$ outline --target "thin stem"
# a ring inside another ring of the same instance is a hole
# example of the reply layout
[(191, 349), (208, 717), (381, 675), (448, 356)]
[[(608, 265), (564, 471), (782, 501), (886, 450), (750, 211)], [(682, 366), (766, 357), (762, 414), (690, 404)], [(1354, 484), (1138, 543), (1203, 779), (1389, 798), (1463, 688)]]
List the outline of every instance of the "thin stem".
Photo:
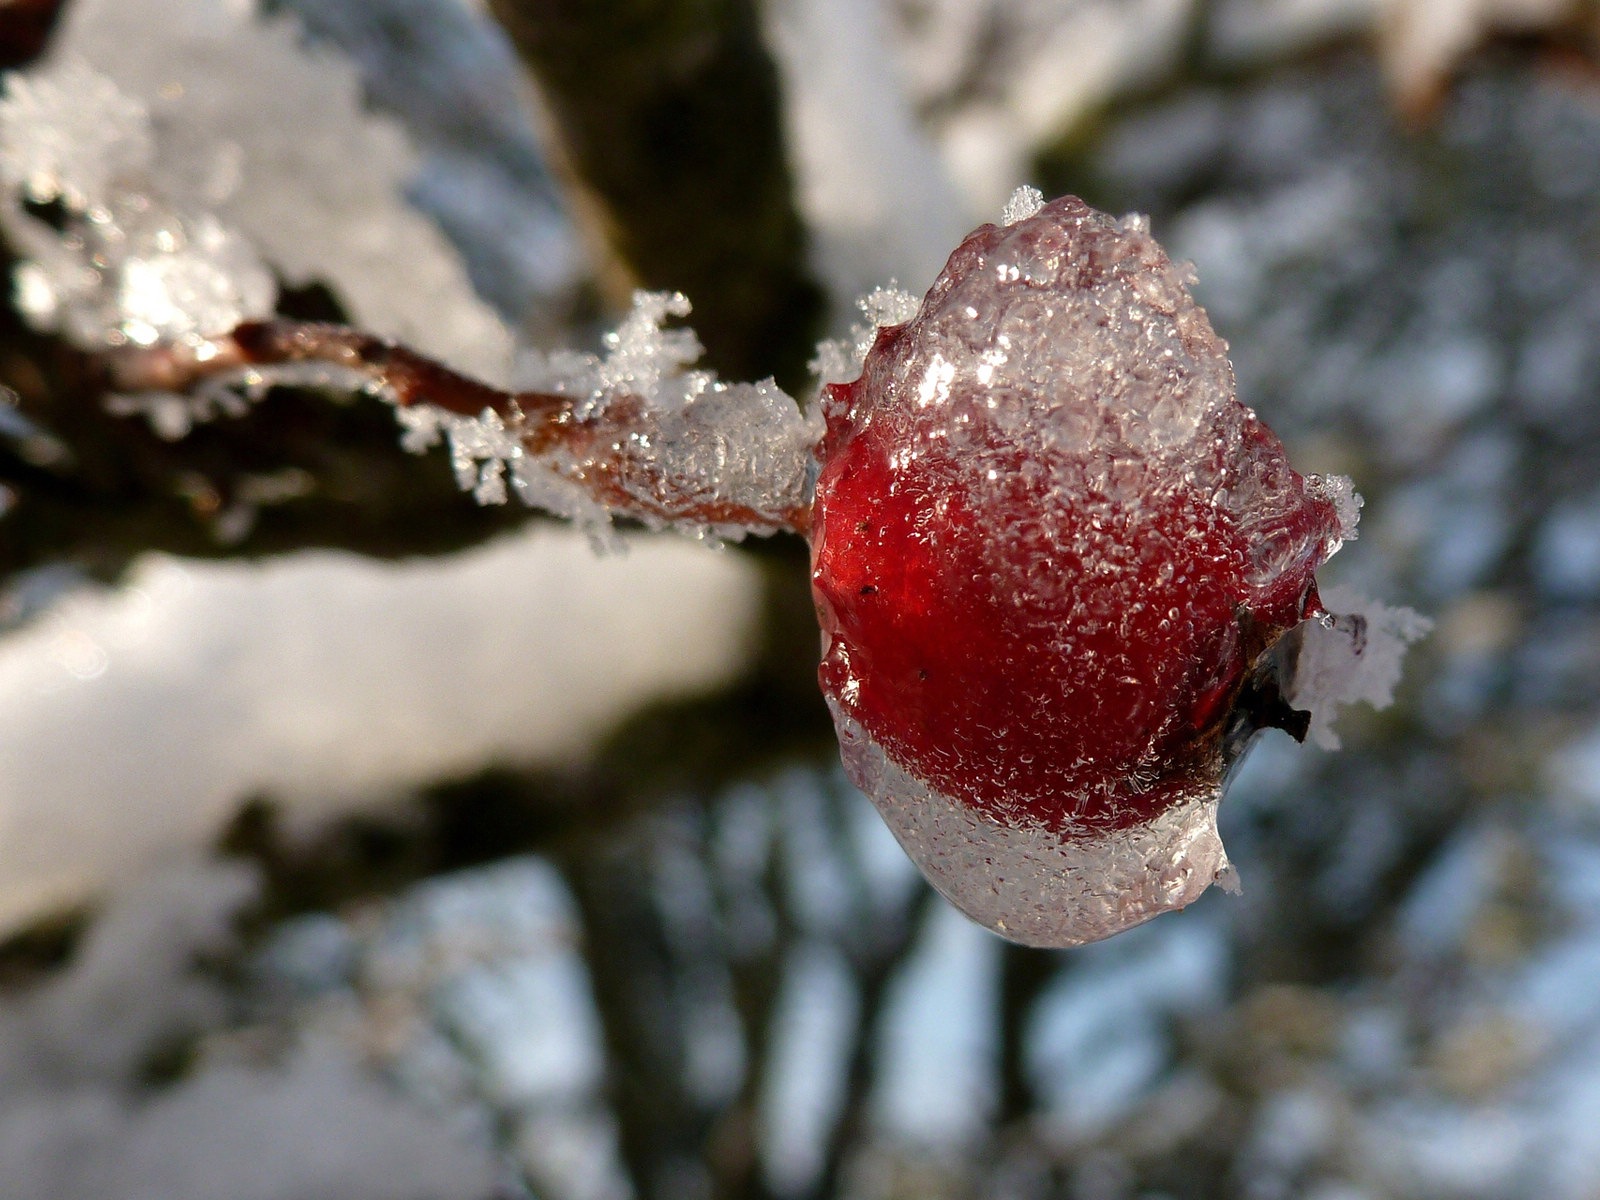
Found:
[(394, 342), (341, 325), (287, 320), (240, 323), (231, 333), (195, 343), (161, 343), (151, 347), (125, 350), (110, 358), (111, 385), (118, 390), (187, 392), (208, 379), (229, 375), (249, 366), (269, 367), (294, 363), (317, 363), (346, 369), (387, 392), (399, 408), (425, 404), (473, 418), (489, 410), (511, 421), (521, 413), (570, 406), (562, 397), (537, 393), (514, 394), (477, 382)]
[(520, 413), (569, 408), (571, 402), (559, 396), (534, 393), (513, 394), (470, 379), (399, 344), (342, 325), (276, 320), (243, 323), (218, 345), (236, 347), (243, 364), (264, 366), (302, 362), (315, 362), (344, 367), (369, 377), (372, 383), (382, 387), (400, 408), (426, 404), (473, 418), (490, 409), (510, 421)]
[(229, 376), (247, 368), (309, 363), (341, 368), (371, 388), (381, 389), (398, 408), (428, 406), (469, 419), (495, 413), (526, 454), (569, 483), (576, 484), (608, 512), (653, 524), (676, 523), (761, 534), (783, 531), (805, 534), (810, 526), (809, 506), (798, 503), (773, 514), (712, 496), (685, 484), (650, 453), (654, 422), (642, 397), (620, 391), (595, 404), (593, 397), (534, 391), (510, 392), (473, 380), (397, 343), (341, 325), (285, 320), (242, 323), (229, 334), (195, 343), (175, 343), (125, 350), (109, 359), (111, 385), (118, 390), (188, 392), (204, 382)]

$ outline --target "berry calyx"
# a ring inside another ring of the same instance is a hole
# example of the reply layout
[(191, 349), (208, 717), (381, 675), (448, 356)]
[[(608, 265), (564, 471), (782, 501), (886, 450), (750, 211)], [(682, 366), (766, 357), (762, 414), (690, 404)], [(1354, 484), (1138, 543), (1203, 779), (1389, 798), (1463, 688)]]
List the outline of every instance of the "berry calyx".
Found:
[(824, 389), (826, 427), (813, 512), (813, 585), (825, 642), (820, 676), (852, 773), (936, 886), (968, 914), (1013, 939), (1054, 946), (1090, 941), (1189, 901), (1230, 870), (1214, 827), (1233, 716), (1271, 646), (1317, 608), (1312, 573), (1353, 530), (1338, 486), (1293, 471), (1277, 438), (1236, 397), (1226, 348), (1139, 217), (1119, 222), (1068, 196), (1006, 226), (983, 225), (958, 247), (912, 321), (880, 330), (857, 380)]

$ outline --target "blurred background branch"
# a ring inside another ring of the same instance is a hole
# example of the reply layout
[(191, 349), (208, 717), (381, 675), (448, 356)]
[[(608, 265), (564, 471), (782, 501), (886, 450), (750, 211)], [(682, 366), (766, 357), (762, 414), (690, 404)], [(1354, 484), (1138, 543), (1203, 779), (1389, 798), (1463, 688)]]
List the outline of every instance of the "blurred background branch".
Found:
[(819, 331), (822, 292), (810, 277), (784, 134), (778, 76), (752, 0), (598, 0), (493, 0), (490, 6), (534, 79), (548, 119), (552, 159), (564, 171), (578, 218), (611, 260), (614, 280), (601, 273), (615, 305), (633, 286), (684, 292), (695, 305), (694, 321), (711, 365), (732, 379), (775, 377), (788, 388), (800, 386)]

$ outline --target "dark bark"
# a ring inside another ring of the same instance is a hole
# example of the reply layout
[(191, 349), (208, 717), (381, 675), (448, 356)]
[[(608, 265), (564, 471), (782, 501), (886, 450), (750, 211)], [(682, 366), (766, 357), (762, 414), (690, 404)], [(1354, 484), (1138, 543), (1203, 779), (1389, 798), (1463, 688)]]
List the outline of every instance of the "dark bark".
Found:
[(0, 69), (9, 69), (25, 65), (42, 53), (63, 6), (63, 0), (9, 0), (0, 6)]
[(997, 1125), (1003, 1128), (1024, 1120), (1036, 1110), (1038, 1099), (1027, 1073), (1026, 1050), (1029, 1018), (1039, 997), (1059, 971), (1070, 969), (1071, 957), (1057, 952), (1039, 950), (1007, 943), (1003, 948), (1000, 968), (998, 1094)]
[(692, 322), (706, 347), (708, 362), (729, 378), (752, 379), (772, 375), (790, 386), (801, 380), (813, 346), (821, 294), (804, 269), (804, 232), (796, 209), (781, 120), (779, 82), (751, 0), (492, 0), (490, 5), (533, 74), (547, 106), (555, 152), (577, 189), (581, 210), (635, 282), (652, 289), (682, 291), (696, 306)]

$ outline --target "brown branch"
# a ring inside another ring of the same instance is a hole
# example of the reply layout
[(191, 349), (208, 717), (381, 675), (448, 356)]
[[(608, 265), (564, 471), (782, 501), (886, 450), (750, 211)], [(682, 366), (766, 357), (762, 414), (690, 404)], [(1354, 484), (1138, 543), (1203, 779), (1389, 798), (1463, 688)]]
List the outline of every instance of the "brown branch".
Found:
[(591, 397), (534, 391), (506, 392), (465, 376), (396, 343), (337, 324), (274, 320), (241, 324), (230, 334), (193, 344), (167, 344), (122, 350), (108, 359), (109, 380), (114, 390), (188, 392), (207, 380), (223, 379), (248, 368), (314, 363), (337, 368), (386, 393), (399, 408), (427, 406), (474, 419), (490, 411), (500, 417), (528, 454), (553, 473), (580, 487), (609, 513), (655, 524), (681, 523), (762, 534), (784, 531), (804, 534), (809, 528), (809, 508), (801, 503), (775, 514), (690, 490), (648, 452), (654, 423), (643, 398), (620, 392), (595, 405)]
[(519, 404), (534, 412), (560, 406), (564, 398), (536, 393), (513, 394), (482, 384), (393, 342), (337, 324), (280, 320), (241, 323), (232, 333), (195, 344), (169, 343), (118, 352), (107, 359), (111, 384), (116, 390), (187, 392), (205, 380), (233, 374), (246, 367), (312, 363), (347, 369), (388, 392), (398, 407), (426, 404), (472, 418), (490, 409), (510, 421), (519, 417)]
[(243, 364), (264, 365), (309, 362), (343, 367), (365, 375), (386, 390), (400, 407), (428, 404), (458, 414), (475, 417), (490, 409), (511, 420), (520, 412), (559, 408), (563, 403), (562, 397), (532, 393), (513, 395), (468, 378), (396, 343), (340, 325), (275, 320), (243, 323), (218, 344), (237, 351)]

